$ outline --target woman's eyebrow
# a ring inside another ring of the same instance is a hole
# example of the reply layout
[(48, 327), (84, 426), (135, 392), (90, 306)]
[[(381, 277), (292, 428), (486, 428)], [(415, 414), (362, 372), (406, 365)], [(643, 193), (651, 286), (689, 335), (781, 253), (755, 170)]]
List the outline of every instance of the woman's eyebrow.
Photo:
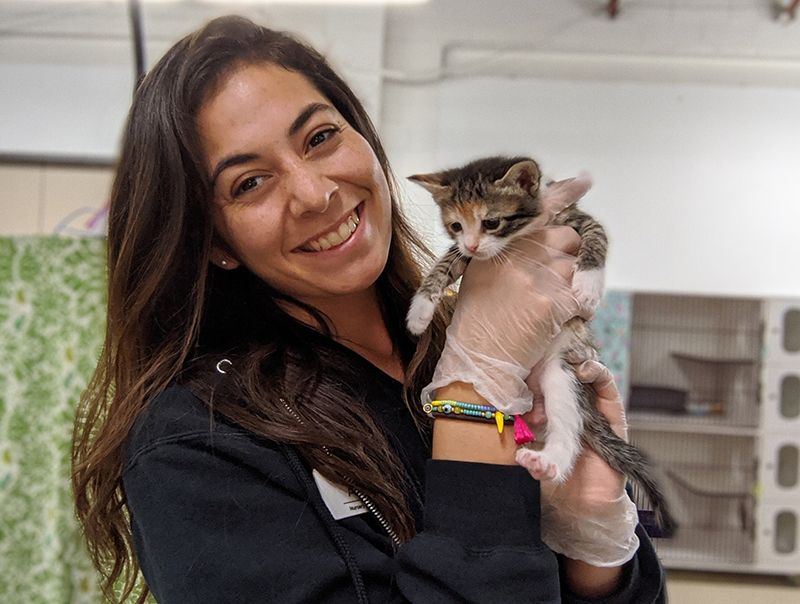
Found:
[(259, 155), (250, 153), (252, 154), (240, 154), (231, 156), (224, 158), (217, 163), (213, 171), (211, 178), (211, 187), (213, 188), (220, 173), (229, 167), (248, 162), (259, 158)]
[[(295, 119), (290, 126), (288, 130), (288, 136), (292, 136), (298, 132), (308, 121), (312, 116), (318, 112), (323, 111), (335, 112), (334, 108), (326, 103), (314, 102), (306, 106)], [(230, 167), (251, 161), (259, 158), (258, 154), (238, 154), (224, 158), (217, 163), (212, 173), (211, 180), (211, 187), (215, 185), (217, 179), (221, 172)]]
[(335, 112), (334, 108), (326, 103), (315, 102), (306, 106), (295, 119), (290, 126), (288, 130), (288, 136), (292, 136), (297, 133), (314, 114), (320, 111), (326, 111)]

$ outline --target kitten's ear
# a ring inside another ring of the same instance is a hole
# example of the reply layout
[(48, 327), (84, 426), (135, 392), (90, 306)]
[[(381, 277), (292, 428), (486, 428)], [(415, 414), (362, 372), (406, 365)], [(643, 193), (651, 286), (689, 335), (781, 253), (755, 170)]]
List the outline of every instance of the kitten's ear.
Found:
[(495, 181), (495, 185), (502, 188), (521, 188), (535, 196), (539, 188), (541, 173), (538, 165), (532, 160), (523, 160), (512, 165), (503, 177)]
[(409, 176), (407, 179), (420, 185), (430, 192), (436, 200), (438, 194), (439, 195), (445, 192), (449, 188), (442, 184), (442, 173), (430, 173), (426, 174), (420, 174)]

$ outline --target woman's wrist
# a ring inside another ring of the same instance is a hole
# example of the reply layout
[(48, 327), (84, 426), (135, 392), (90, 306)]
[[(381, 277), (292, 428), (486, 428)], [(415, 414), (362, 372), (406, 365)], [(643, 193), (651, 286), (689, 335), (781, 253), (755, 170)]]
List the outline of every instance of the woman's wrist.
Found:
[(588, 599), (602, 598), (612, 594), (619, 588), (623, 572), (623, 566), (611, 567), (599, 567), (591, 565), (581, 560), (576, 560), (560, 555), (564, 575), (566, 579), (568, 589), (577, 596)]
[[(438, 459), (508, 465), (514, 465), (516, 448), (513, 436), (513, 427), (507, 426), (500, 435), (494, 422), (488, 423), (443, 418), (434, 420), (432, 459)], [(451, 399), (469, 403), (488, 404), (486, 400), (477, 393), (471, 385), (461, 382), (455, 382), (436, 391), (435, 395), (436, 399)]]

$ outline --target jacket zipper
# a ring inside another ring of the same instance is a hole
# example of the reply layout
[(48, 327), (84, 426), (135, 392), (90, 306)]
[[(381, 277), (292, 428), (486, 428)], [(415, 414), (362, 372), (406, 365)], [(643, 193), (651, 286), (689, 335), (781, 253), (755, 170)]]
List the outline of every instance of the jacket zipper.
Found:
[[(349, 487), (378, 521), (390, 538), (392, 543), (393, 549), (396, 552), (401, 543), (400, 539), (389, 523), (371, 499), (363, 493), (356, 487), (350, 484)], [(282, 398), (279, 399), (288, 412), (292, 415), (299, 424), (305, 426), (305, 423), (287, 402)], [(326, 455), (331, 456), (327, 446), (322, 445), (322, 449)]]

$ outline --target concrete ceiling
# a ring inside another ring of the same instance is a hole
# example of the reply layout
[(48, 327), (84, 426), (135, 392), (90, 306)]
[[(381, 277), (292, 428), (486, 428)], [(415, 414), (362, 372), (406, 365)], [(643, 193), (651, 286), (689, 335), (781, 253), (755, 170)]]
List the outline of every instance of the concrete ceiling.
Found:
[[(97, 38), (110, 39), (127, 38), (130, 32), (127, 1), (118, 0), (0, 0), (0, 38)], [(234, 12), (258, 18), (269, 17), (277, 12), (293, 11), (311, 14), (320, 7), (313, 4), (304, 5), (282, 4), (278, 1), (260, 0), (241, 1), (207, 0), (141, 0), (149, 40), (170, 42), (196, 24), (222, 13)], [(668, 16), (689, 15), (701, 19), (713, 13), (733, 19), (746, 18), (756, 20), (775, 21), (777, 8), (790, 6), (794, 0), (620, 0), (618, 20), (623, 21), (648, 13)], [(560, 15), (584, 20), (608, 19), (605, 0), (560, 0), (556, 2), (539, 0), (486, 2), (479, 0), (457, 0), (467, 13), (495, 14), (504, 11), (506, 6), (528, 6), (532, 18), (544, 14), (555, 19)], [(437, 6), (453, 6), (453, 1), (431, 0), (419, 10), (436, 10)], [(412, 7), (393, 7), (390, 0), (386, 3), (390, 10), (407, 11)]]
[[(388, 4), (385, 10), (387, 66), (402, 66), (407, 55), (459, 41), (531, 46), (541, 51), (732, 57), (799, 61), (800, 55), (800, 18), (795, 22), (776, 20), (774, 6), (788, 6), (795, 0), (619, 0), (620, 13), (613, 21), (608, 18), (606, 0), (433, 0), (413, 7)], [(121, 64), (131, 60), (132, 46), (127, 2), (119, 0), (0, 0), (0, 62), (21, 63)], [(353, 15), (356, 20), (361, 9), (350, 6), (337, 8), (253, 0), (249, 2), (213, 0), (141, 0), (148, 58), (160, 55), (169, 45), (213, 16), (237, 12), (279, 28), (290, 29), (317, 41), (314, 34), (331, 15)], [(339, 44), (358, 44), (358, 40), (338, 40)]]

